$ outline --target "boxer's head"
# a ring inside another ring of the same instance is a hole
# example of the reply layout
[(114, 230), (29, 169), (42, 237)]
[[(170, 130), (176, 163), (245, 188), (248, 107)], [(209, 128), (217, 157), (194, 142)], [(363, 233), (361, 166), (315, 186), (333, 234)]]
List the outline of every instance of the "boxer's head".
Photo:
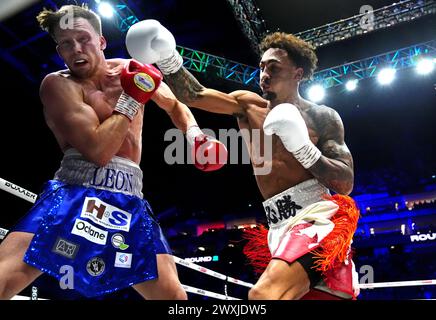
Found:
[(300, 81), (306, 79), (310, 79), (315, 69), (318, 61), (313, 48), (310, 44), (290, 34), (280, 32), (276, 32), (265, 37), (260, 45), (262, 56), (260, 64), (261, 71), (260, 80), (260, 85), (265, 99), (271, 100), (275, 99), (278, 95), (289, 93), (290, 88), (297, 88)]
[(78, 77), (83, 78), (93, 75), (104, 58), (103, 50), (106, 48), (106, 41), (102, 35), (101, 21), (99, 16), (85, 6), (65, 5), (55, 12), (45, 9), (37, 15), (37, 19), (41, 28), (50, 34), (57, 44), (56, 48), (59, 54), (73, 74)]

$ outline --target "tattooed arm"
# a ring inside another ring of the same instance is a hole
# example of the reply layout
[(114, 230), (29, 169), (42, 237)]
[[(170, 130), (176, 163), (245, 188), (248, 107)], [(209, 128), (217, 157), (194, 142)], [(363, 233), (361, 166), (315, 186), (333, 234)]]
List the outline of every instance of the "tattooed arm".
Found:
[[(175, 73), (165, 76), (165, 80), (178, 99), (189, 106), (201, 109), (209, 112), (233, 115), (239, 118), (245, 116), (245, 103), (242, 103), (243, 99), (240, 97), (247, 96), (258, 96), (250, 91), (239, 91), (229, 94), (212, 89), (206, 88), (198, 82), (198, 80), (188, 71), (183, 67)], [(259, 103), (263, 99), (259, 96)]]
[(308, 169), (313, 175), (317, 179), (328, 188), (338, 193), (347, 195), (352, 192), (354, 181), (353, 160), (350, 152), (344, 141), (344, 129), (342, 121), (338, 113), (332, 109), (328, 108), (326, 113), (324, 110), (316, 122), (319, 129), (320, 138), (317, 145), (322, 153), (320, 159)]

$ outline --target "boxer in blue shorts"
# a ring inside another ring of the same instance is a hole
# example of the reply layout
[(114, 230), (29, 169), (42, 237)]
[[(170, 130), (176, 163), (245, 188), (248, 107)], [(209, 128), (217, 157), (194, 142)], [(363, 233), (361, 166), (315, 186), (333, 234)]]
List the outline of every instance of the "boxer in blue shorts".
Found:
[[(131, 60), (105, 58), (106, 39), (102, 36), (100, 18), (86, 7), (70, 5), (62, 7), (56, 12), (44, 10), (37, 17), (40, 26), (52, 36), (57, 45), (56, 49), (68, 68), (46, 76), (41, 85), (40, 94), (46, 121), (64, 154), (60, 167), (53, 179), (47, 182), (32, 209), (22, 218), (0, 246), (0, 299), (9, 299), (26, 287), (44, 272), (59, 279), (63, 278), (65, 266), (74, 271), (74, 289), (88, 297), (93, 297), (131, 286), (146, 299), (186, 299), (187, 295), (178, 278), (176, 267), (167, 242), (147, 202), (142, 195), (142, 172), (138, 165), (141, 159), (144, 104), (150, 99), (167, 112), (175, 125), (186, 133), (192, 146), (207, 151), (226, 152), (225, 147), (218, 141), (201, 133), (192, 114), (186, 106), (178, 101), (166, 84), (161, 82), (162, 76), (156, 68)], [(224, 164), (211, 161), (196, 166), (205, 171), (217, 170)]]

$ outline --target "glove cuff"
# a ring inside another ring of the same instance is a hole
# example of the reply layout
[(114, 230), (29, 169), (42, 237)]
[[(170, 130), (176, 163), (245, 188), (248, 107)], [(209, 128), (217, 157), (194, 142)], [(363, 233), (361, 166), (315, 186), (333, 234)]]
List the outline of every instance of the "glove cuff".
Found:
[(168, 75), (174, 73), (175, 73), (182, 67), (183, 63), (183, 59), (176, 49), (174, 49), (173, 53), (167, 58), (157, 62), (156, 64), (164, 75)]
[(186, 132), (186, 138), (190, 146), (194, 146), (195, 142), (195, 138), (203, 134), (202, 130), (200, 129), (198, 125), (193, 125), (189, 127)]
[(293, 153), (295, 159), (301, 163), (305, 169), (307, 169), (311, 167), (314, 163), (316, 163), (321, 156), (322, 155), (320, 150), (311, 142), (308, 143)]
[(118, 101), (114, 109), (114, 111), (118, 112), (124, 115), (132, 121), (135, 116), (140, 108), (142, 107), (142, 104), (141, 104), (129, 95), (124, 92), (123, 92), (118, 100)]

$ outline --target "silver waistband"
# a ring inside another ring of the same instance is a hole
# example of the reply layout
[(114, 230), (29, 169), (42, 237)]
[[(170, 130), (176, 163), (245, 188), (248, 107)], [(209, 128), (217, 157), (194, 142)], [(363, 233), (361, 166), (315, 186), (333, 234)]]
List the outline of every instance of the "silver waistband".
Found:
[(324, 200), (324, 195), (330, 195), (329, 190), (315, 179), (311, 179), (305, 181), (282, 192), (264, 201), (263, 203), (268, 223), (270, 227), (277, 227), (286, 222), (286, 220), (297, 215), (300, 210), (313, 203)]
[(75, 149), (68, 149), (64, 154), (59, 170), (55, 174), (54, 179), (70, 184), (83, 185), (83, 186), (106, 190), (114, 192), (120, 192), (129, 195), (133, 195), (142, 198), (142, 180), (143, 176), (142, 171), (136, 163), (127, 159), (115, 156), (110, 161), (106, 166), (100, 167), (88, 161)]

